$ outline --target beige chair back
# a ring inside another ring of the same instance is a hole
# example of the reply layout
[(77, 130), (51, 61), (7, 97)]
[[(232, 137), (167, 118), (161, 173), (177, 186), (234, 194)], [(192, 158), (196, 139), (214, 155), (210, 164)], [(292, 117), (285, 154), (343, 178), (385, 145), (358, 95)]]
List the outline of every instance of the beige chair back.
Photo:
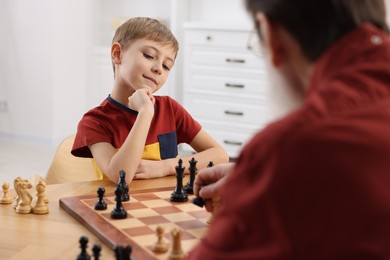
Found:
[(71, 154), (71, 150), (75, 136), (75, 134), (66, 138), (59, 146), (55, 154), (52, 162), (49, 168), (45, 178), (46, 184), (53, 184), (71, 182), (85, 181), (98, 180), (96, 172), (93, 166), (91, 158), (82, 158), (76, 157)]

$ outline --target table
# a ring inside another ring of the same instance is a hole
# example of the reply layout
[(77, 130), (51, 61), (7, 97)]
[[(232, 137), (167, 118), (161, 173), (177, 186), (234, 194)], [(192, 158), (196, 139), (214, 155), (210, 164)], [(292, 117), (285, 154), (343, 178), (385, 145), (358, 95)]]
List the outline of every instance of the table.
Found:
[[(116, 185), (108, 180), (99, 181), (79, 182), (51, 185), (47, 185), (46, 190), (47, 197), (49, 198), (49, 214), (44, 215), (26, 214), (17, 214), (11, 204), (0, 204), (0, 259), (75, 259), (80, 252), (79, 243), (80, 236), (84, 235), (89, 238), (89, 253), (94, 243), (100, 244), (102, 248), (101, 259), (115, 259), (114, 252), (82, 225), (62, 209), (59, 205), (59, 198), (88, 194), (96, 194), (97, 188), (101, 186), (105, 187), (107, 193), (114, 191)], [(176, 184), (176, 179), (173, 175), (168, 177), (145, 180), (134, 180), (130, 186), (130, 191), (163, 187), (174, 187)], [(31, 189), (31, 194), (35, 197), (37, 191)], [(9, 193), (13, 197), (15, 194), (13, 190)]]

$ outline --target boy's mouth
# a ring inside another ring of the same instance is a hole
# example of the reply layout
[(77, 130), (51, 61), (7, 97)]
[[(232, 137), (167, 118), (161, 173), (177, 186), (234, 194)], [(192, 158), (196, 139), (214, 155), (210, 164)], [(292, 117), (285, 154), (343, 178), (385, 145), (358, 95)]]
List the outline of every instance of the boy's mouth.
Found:
[(154, 78), (148, 77), (144, 75), (143, 76), (143, 77), (149, 80), (150, 81), (151, 81), (156, 85), (158, 85), (158, 83)]

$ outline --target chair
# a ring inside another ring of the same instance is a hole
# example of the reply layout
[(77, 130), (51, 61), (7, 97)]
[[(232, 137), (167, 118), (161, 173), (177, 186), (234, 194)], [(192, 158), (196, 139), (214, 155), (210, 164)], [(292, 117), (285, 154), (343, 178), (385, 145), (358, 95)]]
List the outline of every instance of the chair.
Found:
[(71, 150), (75, 136), (76, 135), (71, 135), (62, 141), (57, 150), (55, 154), (52, 162), (49, 168), (45, 178), (46, 184), (53, 184), (70, 182), (87, 181), (97, 180), (99, 179), (93, 166), (92, 159), (90, 158), (82, 158), (76, 157), (71, 154)]

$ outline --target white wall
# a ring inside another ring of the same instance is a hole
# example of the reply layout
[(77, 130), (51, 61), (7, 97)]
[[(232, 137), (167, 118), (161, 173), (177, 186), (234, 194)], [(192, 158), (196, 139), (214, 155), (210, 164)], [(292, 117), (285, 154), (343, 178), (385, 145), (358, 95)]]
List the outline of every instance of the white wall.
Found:
[(1, 0), (0, 5), (0, 37), (0, 100), (8, 101), (8, 112), (0, 112), (0, 135), (27, 139), (38, 142), (55, 143), (67, 135), (75, 132), (75, 126), (85, 110), (85, 50), (86, 46), (85, 21), (85, 7), (81, 4), (85, 1), (71, 0), (64, 1), (56, 0), (36, 0), (32, 1), (18, 0)]

